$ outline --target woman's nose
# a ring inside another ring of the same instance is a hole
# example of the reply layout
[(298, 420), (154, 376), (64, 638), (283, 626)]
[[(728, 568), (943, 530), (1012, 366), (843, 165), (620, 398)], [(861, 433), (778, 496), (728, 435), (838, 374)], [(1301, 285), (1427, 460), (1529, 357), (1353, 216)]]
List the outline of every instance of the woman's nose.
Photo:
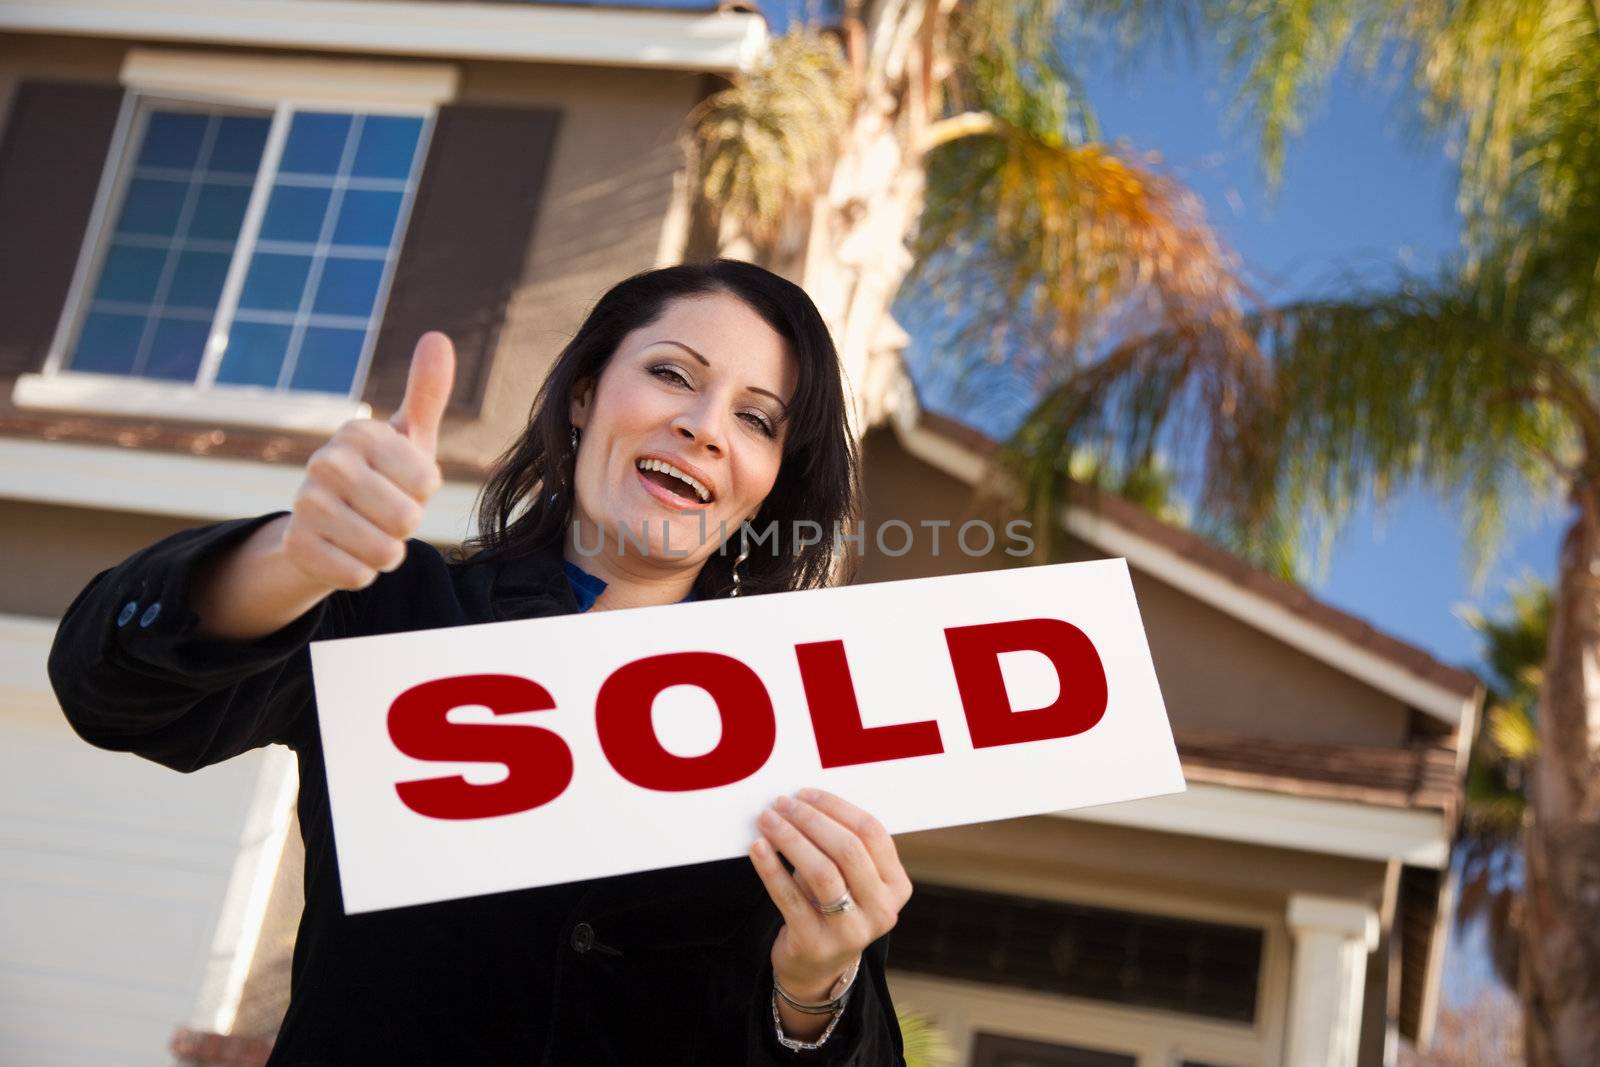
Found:
[(720, 455), (723, 449), (721, 428), (713, 414), (697, 409), (680, 414), (674, 421), (673, 428), (678, 435), (705, 448), (710, 453)]

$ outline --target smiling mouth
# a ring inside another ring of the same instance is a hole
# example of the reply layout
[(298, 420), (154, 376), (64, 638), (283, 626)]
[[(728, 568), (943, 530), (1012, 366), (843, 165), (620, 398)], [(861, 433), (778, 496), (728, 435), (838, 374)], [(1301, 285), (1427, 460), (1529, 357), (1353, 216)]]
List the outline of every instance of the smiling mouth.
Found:
[(709, 489), (696, 479), (671, 464), (657, 459), (648, 458), (637, 461), (636, 467), (642, 479), (690, 505), (708, 505), (714, 498)]

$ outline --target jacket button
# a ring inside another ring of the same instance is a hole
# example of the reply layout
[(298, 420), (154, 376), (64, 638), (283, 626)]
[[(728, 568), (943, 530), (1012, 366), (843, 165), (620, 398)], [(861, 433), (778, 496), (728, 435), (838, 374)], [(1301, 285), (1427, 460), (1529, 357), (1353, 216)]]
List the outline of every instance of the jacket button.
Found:
[(587, 922), (580, 922), (572, 930), (570, 940), (572, 948), (578, 953), (587, 953), (593, 946), (595, 941), (593, 928)]
[(134, 601), (129, 601), (122, 608), (116, 619), (118, 627), (125, 626), (134, 616), (138, 610), (138, 604)]
[(151, 603), (140, 618), (139, 622), (140, 628), (147, 628), (153, 623), (160, 613), (160, 601)]

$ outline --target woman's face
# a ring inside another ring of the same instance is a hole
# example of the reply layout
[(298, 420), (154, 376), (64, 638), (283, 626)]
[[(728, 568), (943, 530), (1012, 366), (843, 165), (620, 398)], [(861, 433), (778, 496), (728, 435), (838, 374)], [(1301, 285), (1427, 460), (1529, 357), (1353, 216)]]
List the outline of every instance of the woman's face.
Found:
[(616, 553), (619, 524), (630, 536), (624, 554), (638, 556), (637, 543), (647, 531), (652, 558), (675, 566), (698, 566), (718, 548), (723, 527), (731, 534), (740, 522), (753, 517), (777, 480), (787, 428), (786, 408), (798, 385), (798, 364), (784, 339), (741, 299), (723, 292), (676, 299), (656, 322), (626, 335), (596, 384), (582, 383), (571, 400), (570, 418), (581, 434), (575, 474), (575, 518), (582, 524), (579, 544), (592, 550), (603, 530), (605, 555)]

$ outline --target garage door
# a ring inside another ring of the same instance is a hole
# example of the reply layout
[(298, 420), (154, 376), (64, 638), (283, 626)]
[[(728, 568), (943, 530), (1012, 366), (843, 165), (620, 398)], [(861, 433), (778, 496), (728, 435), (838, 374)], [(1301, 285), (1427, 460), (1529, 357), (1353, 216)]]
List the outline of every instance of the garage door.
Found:
[(130, 756), (93, 749), (70, 732), (49, 691), (43, 663), (54, 629), (53, 622), (0, 616), (0, 1063), (48, 1067), (59, 1065), (168, 1065), (166, 1046), (174, 1028), (190, 1020), (262, 758), (256, 753), (188, 776)]

